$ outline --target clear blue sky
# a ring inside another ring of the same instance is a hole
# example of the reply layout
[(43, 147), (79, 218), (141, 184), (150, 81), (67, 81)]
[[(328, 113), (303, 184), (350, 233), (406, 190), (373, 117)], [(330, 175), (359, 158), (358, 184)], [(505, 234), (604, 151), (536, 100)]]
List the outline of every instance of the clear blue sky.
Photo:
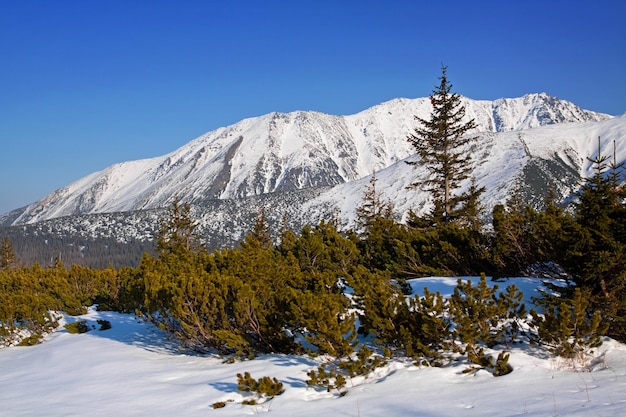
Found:
[(82, 177), (117, 162), (163, 155), (210, 130), (273, 111), (315, 110), (335, 114), (351, 114), (395, 97), (427, 97), (436, 83), (442, 62), (448, 66), (448, 75), (456, 92), (474, 99), (517, 97), (527, 93), (545, 92), (588, 109), (616, 115), (626, 112), (626, 2), (621, 0), (565, 1), (421, 1), (417, 0), (353, 1), (278, 1), (40, 0), (0, 0), (0, 213), (26, 205)]

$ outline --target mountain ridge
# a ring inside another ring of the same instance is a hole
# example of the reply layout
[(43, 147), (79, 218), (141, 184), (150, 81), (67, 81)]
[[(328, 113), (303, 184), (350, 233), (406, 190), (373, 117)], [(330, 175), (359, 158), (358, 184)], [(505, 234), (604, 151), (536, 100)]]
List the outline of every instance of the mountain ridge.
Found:
[[(428, 98), (398, 98), (371, 107), (353, 115), (339, 116), (310, 111), (276, 112), (242, 120), (237, 123), (208, 132), (163, 156), (119, 163), (88, 175), (31, 204), (0, 216), (0, 224), (7, 226), (34, 223), (59, 217), (101, 213), (151, 209), (168, 206), (177, 195), (184, 201), (195, 203), (209, 199), (242, 199), (250, 196), (320, 187), (330, 187), (354, 181), (386, 168), (410, 156), (413, 152), (405, 137), (417, 124), (413, 117), (429, 118), (430, 104)], [(476, 119), (478, 126), (477, 132), (493, 132), (522, 131), (552, 124), (608, 120), (611, 116), (582, 109), (574, 104), (542, 93), (535, 93), (516, 98), (490, 101), (461, 97), (467, 111), (466, 117)]]
[[(481, 198), (484, 220), (488, 222), (493, 205), (503, 203), (515, 193), (533, 207), (540, 208), (550, 189), (558, 200), (567, 202), (574, 198), (583, 178), (592, 175), (592, 166), (586, 157), (596, 157), (599, 136), (604, 155), (611, 154), (615, 142), (617, 164), (626, 160), (626, 114), (597, 122), (569, 123), (546, 126), (520, 131), (478, 133), (478, 145), (474, 151), (473, 173), (479, 186), (483, 185), (487, 188)], [(430, 194), (406, 187), (425, 178), (427, 171), (422, 167), (405, 164), (416, 157), (412, 155), (365, 177), (331, 186), (298, 189), (230, 199), (201, 198), (191, 204), (191, 214), (198, 224), (197, 232), (209, 250), (236, 246), (252, 228), (257, 214), (263, 210), (274, 237), (285, 227), (298, 233), (306, 225), (316, 225), (321, 220), (335, 220), (341, 229), (354, 227), (355, 214), (373, 175), (382, 199), (392, 204), (394, 217), (401, 222), (409, 210), (421, 214), (429, 210)], [(168, 215), (169, 206), (151, 209), (72, 215), (32, 223), (0, 228), (0, 235), (10, 237), (17, 256), (27, 264), (38, 263), (50, 265), (61, 259), (66, 265), (74, 263), (95, 267), (137, 265), (144, 253), (154, 251), (154, 237), (159, 228), (160, 221)]]

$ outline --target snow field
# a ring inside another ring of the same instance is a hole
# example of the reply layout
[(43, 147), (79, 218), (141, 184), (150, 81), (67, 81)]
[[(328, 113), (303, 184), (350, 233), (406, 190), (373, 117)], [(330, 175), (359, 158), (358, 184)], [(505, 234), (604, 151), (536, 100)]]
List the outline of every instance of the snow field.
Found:
[[(40, 345), (0, 349), (0, 416), (181, 416), (235, 416), (265, 414), (276, 416), (481, 416), (622, 416), (626, 407), (626, 346), (606, 338), (588, 369), (573, 370), (569, 363), (550, 357), (541, 348), (522, 345), (511, 349), (510, 364), (515, 368), (511, 374), (496, 378), (486, 371), (464, 374), (465, 362), (454, 363), (442, 368), (417, 367), (407, 360), (394, 360), (365, 378), (359, 377), (347, 381), (348, 394), (343, 397), (306, 386), (307, 372), (316, 368), (322, 359), (304, 356), (266, 355), (250, 361), (225, 363), (218, 356), (183, 353), (160, 330), (133, 315), (91, 310), (85, 316), (67, 317), (63, 321), (82, 319), (97, 328), (96, 320), (109, 320), (112, 329), (101, 331), (96, 329), (84, 334), (69, 334), (61, 326)], [(241, 405), (251, 394), (238, 392), (236, 374), (248, 371), (255, 379), (264, 376), (275, 377), (284, 384), (285, 393), (256, 406)], [(453, 278), (429, 278), (410, 282), (416, 292), (426, 286), (433, 292), (451, 293), (457, 281)], [(497, 284), (503, 289), (510, 283), (515, 283), (525, 292), (525, 300), (529, 300), (540, 281), (526, 278), (516, 278)], [(225, 408), (213, 409), (212, 404), (222, 401), (226, 403)]]

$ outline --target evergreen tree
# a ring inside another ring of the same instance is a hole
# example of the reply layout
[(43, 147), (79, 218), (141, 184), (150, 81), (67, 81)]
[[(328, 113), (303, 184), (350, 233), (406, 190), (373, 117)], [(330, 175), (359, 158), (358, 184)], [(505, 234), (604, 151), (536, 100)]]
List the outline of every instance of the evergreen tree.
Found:
[(251, 243), (251, 241), (254, 241), (263, 248), (268, 248), (272, 246), (271, 232), (264, 209), (260, 209), (255, 219), (252, 230), (248, 234), (245, 240), (247, 243)]
[(588, 291), (576, 287), (571, 298), (562, 299), (557, 304), (546, 307), (541, 315), (535, 311), (531, 311), (533, 322), (536, 326), (536, 333), (534, 341), (547, 346), (552, 354), (580, 362), (585, 363), (592, 349), (600, 346), (602, 342), (600, 335), (607, 331), (608, 323), (603, 321), (600, 311), (596, 310), (591, 312), (589, 306), (590, 295)]
[(594, 173), (581, 187), (575, 209), (576, 222), (579, 226), (578, 235), (566, 257), (564, 263), (579, 286), (590, 289), (591, 307), (601, 311), (603, 316), (610, 324), (609, 335), (619, 340), (626, 340), (626, 243), (623, 224), (626, 214), (626, 207), (624, 200), (623, 185), (620, 185), (620, 164), (608, 162), (610, 158), (602, 154), (600, 139), (598, 139), (598, 152), (596, 158), (587, 158), (592, 164)]
[(14, 252), (12, 243), (8, 236), (5, 236), (0, 247), (0, 271), (2, 270), (11, 269), (17, 266), (17, 260), (16, 256)]
[(383, 200), (376, 186), (377, 179), (375, 175), (370, 179), (370, 183), (364, 194), (362, 202), (356, 209), (356, 223), (359, 239), (359, 246), (365, 262), (367, 266), (373, 269), (386, 270), (391, 268), (397, 258), (396, 243), (401, 227), (393, 218), (393, 208), (391, 202)]
[(460, 194), (454, 194), (461, 186), (463, 181), (470, 177), (471, 165), (470, 146), (477, 138), (466, 135), (469, 131), (477, 127), (474, 119), (464, 122), (465, 109), (458, 94), (452, 92), (452, 85), (448, 82), (446, 66), (442, 66), (442, 74), (439, 78), (441, 84), (435, 87), (430, 97), (433, 108), (429, 120), (415, 117), (421, 126), (414, 129), (414, 133), (408, 135), (408, 140), (415, 149), (421, 161), (411, 164), (424, 164), (430, 173), (430, 177), (423, 182), (412, 184), (412, 186), (422, 186), (432, 195), (434, 202), (433, 218), (437, 222), (448, 222), (457, 217), (465, 215), (463, 211), (468, 200), (475, 201), (477, 196), (483, 192), (485, 188), (475, 188)]
[(176, 196), (169, 211), (168, 218), (161, 220), (160, 228), (156, 237), (157, 247), (157, 253), (161, 256), (171, 254), (181, 256), (191, 252), (198, 252), (202, 247), (197, 231), (197, 222), (191, 218), (191, 207), (189, 203), (181, 203), (179, 197)]
[(372, 175), (368, 186), (365, 192), (361, 203), (356, 209), (356, 224), (361, 236), (367, 236), (370, 232), (373, 225), (377, 220), (382, 218), (387, 219), (393, 219), (393, 208), (391, 202), (383, 200), (381, 194), (376, 187), (377, 179), (375, 175)]

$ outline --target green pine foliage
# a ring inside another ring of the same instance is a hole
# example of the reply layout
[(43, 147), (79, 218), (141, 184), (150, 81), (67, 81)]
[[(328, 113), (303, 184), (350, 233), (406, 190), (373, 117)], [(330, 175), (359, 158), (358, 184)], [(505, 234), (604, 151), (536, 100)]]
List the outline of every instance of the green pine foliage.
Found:
[(347, 381), (344, 375), (337, 370), (336, 366), (326, 366), (320, 365), (317, 370), (312, 370), (307, 373), (309, 378), (306, 382), (307, 386), (325, 389), (328, 393), (336, 389), (340, 396), (343, 396), (348, 392), (344, 390)]
[[(391, 203), (382, 199), (380, 192), (376, 188), (377, 177), (372, 176), (370, 183), (364, 194), (362, 202), (356, 209), (356, 234), (358, 238), (358, 247), (362, 257), (362, 262), (371, 269), (396, 271), (396, 259), (398, 255), (398, 242), (402, 233), (402, 226), (394, 220), (393, 207)], [(396, 278), (401, 278), (401, 274), (394, 274)]]
[(359, 317), (362, 332), (371, 335), (374, 342), (382, 346), (390, 353), (403, 348), (397, 323), (399, 319), (408, 308), (404, 294), (382, 273), (370, 273), (363, 267), (354, 277), (350, 284), (354, 290), (354, 298), (357, 308), (361, 313)]
[(436, 86), (431, 95), (430, 100), (433, 107), (429, 120), (416, 117), (420, 125), (408, 136), (408, 140), (415, 149), (421, 162), (430, 171), (430, 177), (426, 180), (412, 186), (420, 186), (430, 193), (433, 198), (434, 208), (431, 214), (433, 221), (437, 223), (454, 221), (475, 214), (477, 198), (485, 189), (472, 186), (468, 191), (461, 193), (456, 193), (461, 186), (463, 181), (470, 178), (471, 164), (470, 145), (478, 139), (466, 134), (477, 126), (474, 120), (465, 121), (465, 109), (458, 94), (452, 92), (452, 86), (447, 77), (447, 66), (441, 66), (442, 74), (439, 78), (440, 84)]
[(499, 204), (493, 207), (492, 219), (493, 233), (490, 239), (491, 255), (495, 274), (502, 276), (517, 275), (529, 265), (552, 261), (562, 262), (576, 238), (578, 229), (572, 216), (555, 202), (554, 192), (550, 191), (545, 198), (545, 208), (540, 211), (522, 202), (518, 189), (507, 201), (505, 205)]
[(78, 320), (73, 322), (65, 324), (64, 327), (67, 331), (68, 333), (77, 334), (85, 333), (89, 331), (90, 329), (85, 320)]
[(491, 355), (485, 355), (484, 348), (480, 348), (477, 352), (472, 351), (468, 351), (468, 360), (472, 365), (463, 371), (465, 373), (474, 373), (481, 369), (485, 369), (492, 373), (494, 377), (506, 375), (512, 372), (513, 368), (508, 362), (510, 354), (505, 352), (500, 352), (496, 358)]
[(0, 246), (0, 271), (15, 268), (17, 265), (17, 258), (14, 251), (12, 243), (9, 237), (5, 236), (2, 241), (2, 243)]
[(537, 329), (535, 341), (547, 347), (552, 354), (571, 360), (575, 363), (586, 363), (587, 358), (593, 353), (593, 349), (599, 347), (602, 343), (600, 336), (605, 333), (608, 327), (608, 323), (603, 323), (600, 311), (590, 311), (589, 290), (582, 290), (576, 287), (572, 297), (563, 299), (558, 305), (553, 305), (544, 309), (543, 314), (532, 311), (533, 321)]
[(168, 255), (183, 256), (191, 252), (196, 252), (200, 250), (202, 246), (200, 239), (197, 233), (197, 223), (192, 217), (190, 204), (181, 202), (178, 196), (175, 196), (167, 217), (161, 220), (160, 227), (156, 237), (157, 252), (160, 257), (164, 257)]
[(375, 355), (374, 352), (365, 345), (362, 345), (355, 354), (338, 362), (337, 367), (346, 373), (351, 378), (358, 376), (362, 376), (370, 374), (375, 369), (385, 365), (387, 361), (379, 355)]
[(513, 198), (509, 199), (506, 206), (499, 204), (494, 206), (492, 217), (493, 235), (491, 249), (494, 263), (500, 275), (515, 274), (534, 261), (532, 254), (533, 244), (529, 231), (532, 224), (532, 218), (535, 213), (531, 207), (522, 205), (516, 194)]
[(370, 335), (375, 343), (389, 356), (409, 356), (420, 363), (438, 366), (443, 364), (445, 347), (449, 340), (450, 323), (447, 317), (446, 302), (440, 293), (431, 293), (426, 289), (422, 297), (417, 295), (407, 300), (401, 289), (382, 274), (371, 274), (363, 270), (362, 275), (356, 276), (353, 282), (354, 294), (357, 307), (361, 312), (360, 321), (362, 332)]
[(452, 276), (457, 275), (476, 275), (491, 268), (490, 254), (488, 247), (488, 236), (481, 231), (460, 222), (433, 223), (428, 216), (422, 217), (410, 212), (404, 232), (398, 235), (395, 244), (397, 248), (396, 253), (396, 272), (410, 278), (416, 278), (437, 275)]
[(268, 248), (272, 246), (271, 230), (266, 218), (265, 210), (261, 209), (258, 213), (255, 219), (252, 230), (250, 232), (246, 237), (246, 241), (255, 240), (262, 248)]
[(306, 382), (308, 386), (321, 388), (329, 392), (336, 390), (340, 397), (347, 394), (346, 387), (348, 380), (357, 376), (366, 376), (376, 369), (386, 364), (386, 360), (375, 353), (365, 345), (361, 345), (358, 351), (350, 356), (328, 362), (319, 366), (317, 370), (310, 370), (307, 374), (309, 378)]
[(607, 335), (626, 342), (626, 236), (624, 232), (626, 216), (626, 196), (623, 183), (623, 166), (616, 163), (615, 158), (610, 163), (610, 158), (602, 154), (602, 149), (598, 138), (598, 151), (596, 157), (588, 159), (592, 165), (594, 173), (592, 177), (586, 179), (580, 190), (575, 208), (571, 239), (560, 262), (571, 274), (573, 279), (578, 286), (587, 290), (591, 308), (600, 312), (609, 324)]
[(219, 401), (214, 403), (213, 402), (212, 407), (213, 409), (217, 409), (224, 408), (226, 406), (226, 402), (224, 401)]
[[(343, 294), (343, 283), (350, 277), (359, 256), (355, 243), (340, 234), (334, 224), (323, 222), (314, 228), (305, 228), (299, 236), (286, 234), (280, 246), (273, 246), (261, 215), (254, 229), (238, 248), (226, 249), (209, 254), (192, 245), (173, 245), (179, 249), (163, 251), (158, 258), (144, 257), (139, 267), (139, 273), (122, 282), (122, 286), (143, 295), (141, 308), (152, 321), (181, 341), (186, 347), (201, 351), (214, 351), (239, 357), (252, 357), (258, 353), (271, 352), (288, 353), (306, 351), (317, 354), (329, 354), (340, 358), (353, 352), (353, 340), (356, 335), (354, 315), (348, 312), (350, 301)], [(297, 337), (307, 343), (295, 343)], [(194, 236), (193, 230), (183, 235)], [(137, 296), (132, 295), (127, 299), (136, 300)]]
[(280, 395), (284, 392), (283, 384), (275, 378), (272, 378), (268, 376), (264, 376), (258, 379), (254, 379), (248, 371), (243, 374), (237, 373), (237, 390), (244, 392), (254, 393), (261, 397), (267, 397), (271, 398)]
[(474, 287), (471, 281), (464, 282), (460, 279), (450, 299), (450, 313), (454, 326), (452, 332), (455, 340), (460, 343), (456, 346), (461, 353), (477, 355), (481, 345), (491, 348), (497, 345), (509, 345), (519, 341), (521, 329), (520, 321), (524, 318), (526, 311), (522, 299), (522, 293), (513, 285), (508, 286), (504, 292), (498, 293), (498, 285), (491, 287), (487, 284), (485, 275), (483, 273), (478, 284)]
[(403, 331), (405, 343), (407, 347), (407, 354), (422, 365), (437, 366), (442, 366), (449, 360), (448, 355), (451, 345), (451, 324), (449, 312), (449, 303), (439, 292), (431, 293), (426, 286), (422, 296), (415, 295), (410, 301), (409, 307), (415, 332), (407, 331), (406, 326)]
[[(31, 342), (39, 340), (41, 336), (55, 329), (58, 325), (56, 312), (65, 312), (71, 315), (78, 315), (86, 312), (86, 305), (90, 305), (95, 299), (94, 294), (105, 294), (115, 285), (111, 276), (112, 270), (86, 270), (77, 275), (77, 269), (67, 269), (59, 262), (52, 266), (43, 268), (39, 264), (35, 264), (31, 267), (13, 268), (0, 271), (0, 344), (7, 345), (17, 343), (24, 334), (32, 336)], [(91, 282), (86, 286), (82, 285), (86, 282)]]

